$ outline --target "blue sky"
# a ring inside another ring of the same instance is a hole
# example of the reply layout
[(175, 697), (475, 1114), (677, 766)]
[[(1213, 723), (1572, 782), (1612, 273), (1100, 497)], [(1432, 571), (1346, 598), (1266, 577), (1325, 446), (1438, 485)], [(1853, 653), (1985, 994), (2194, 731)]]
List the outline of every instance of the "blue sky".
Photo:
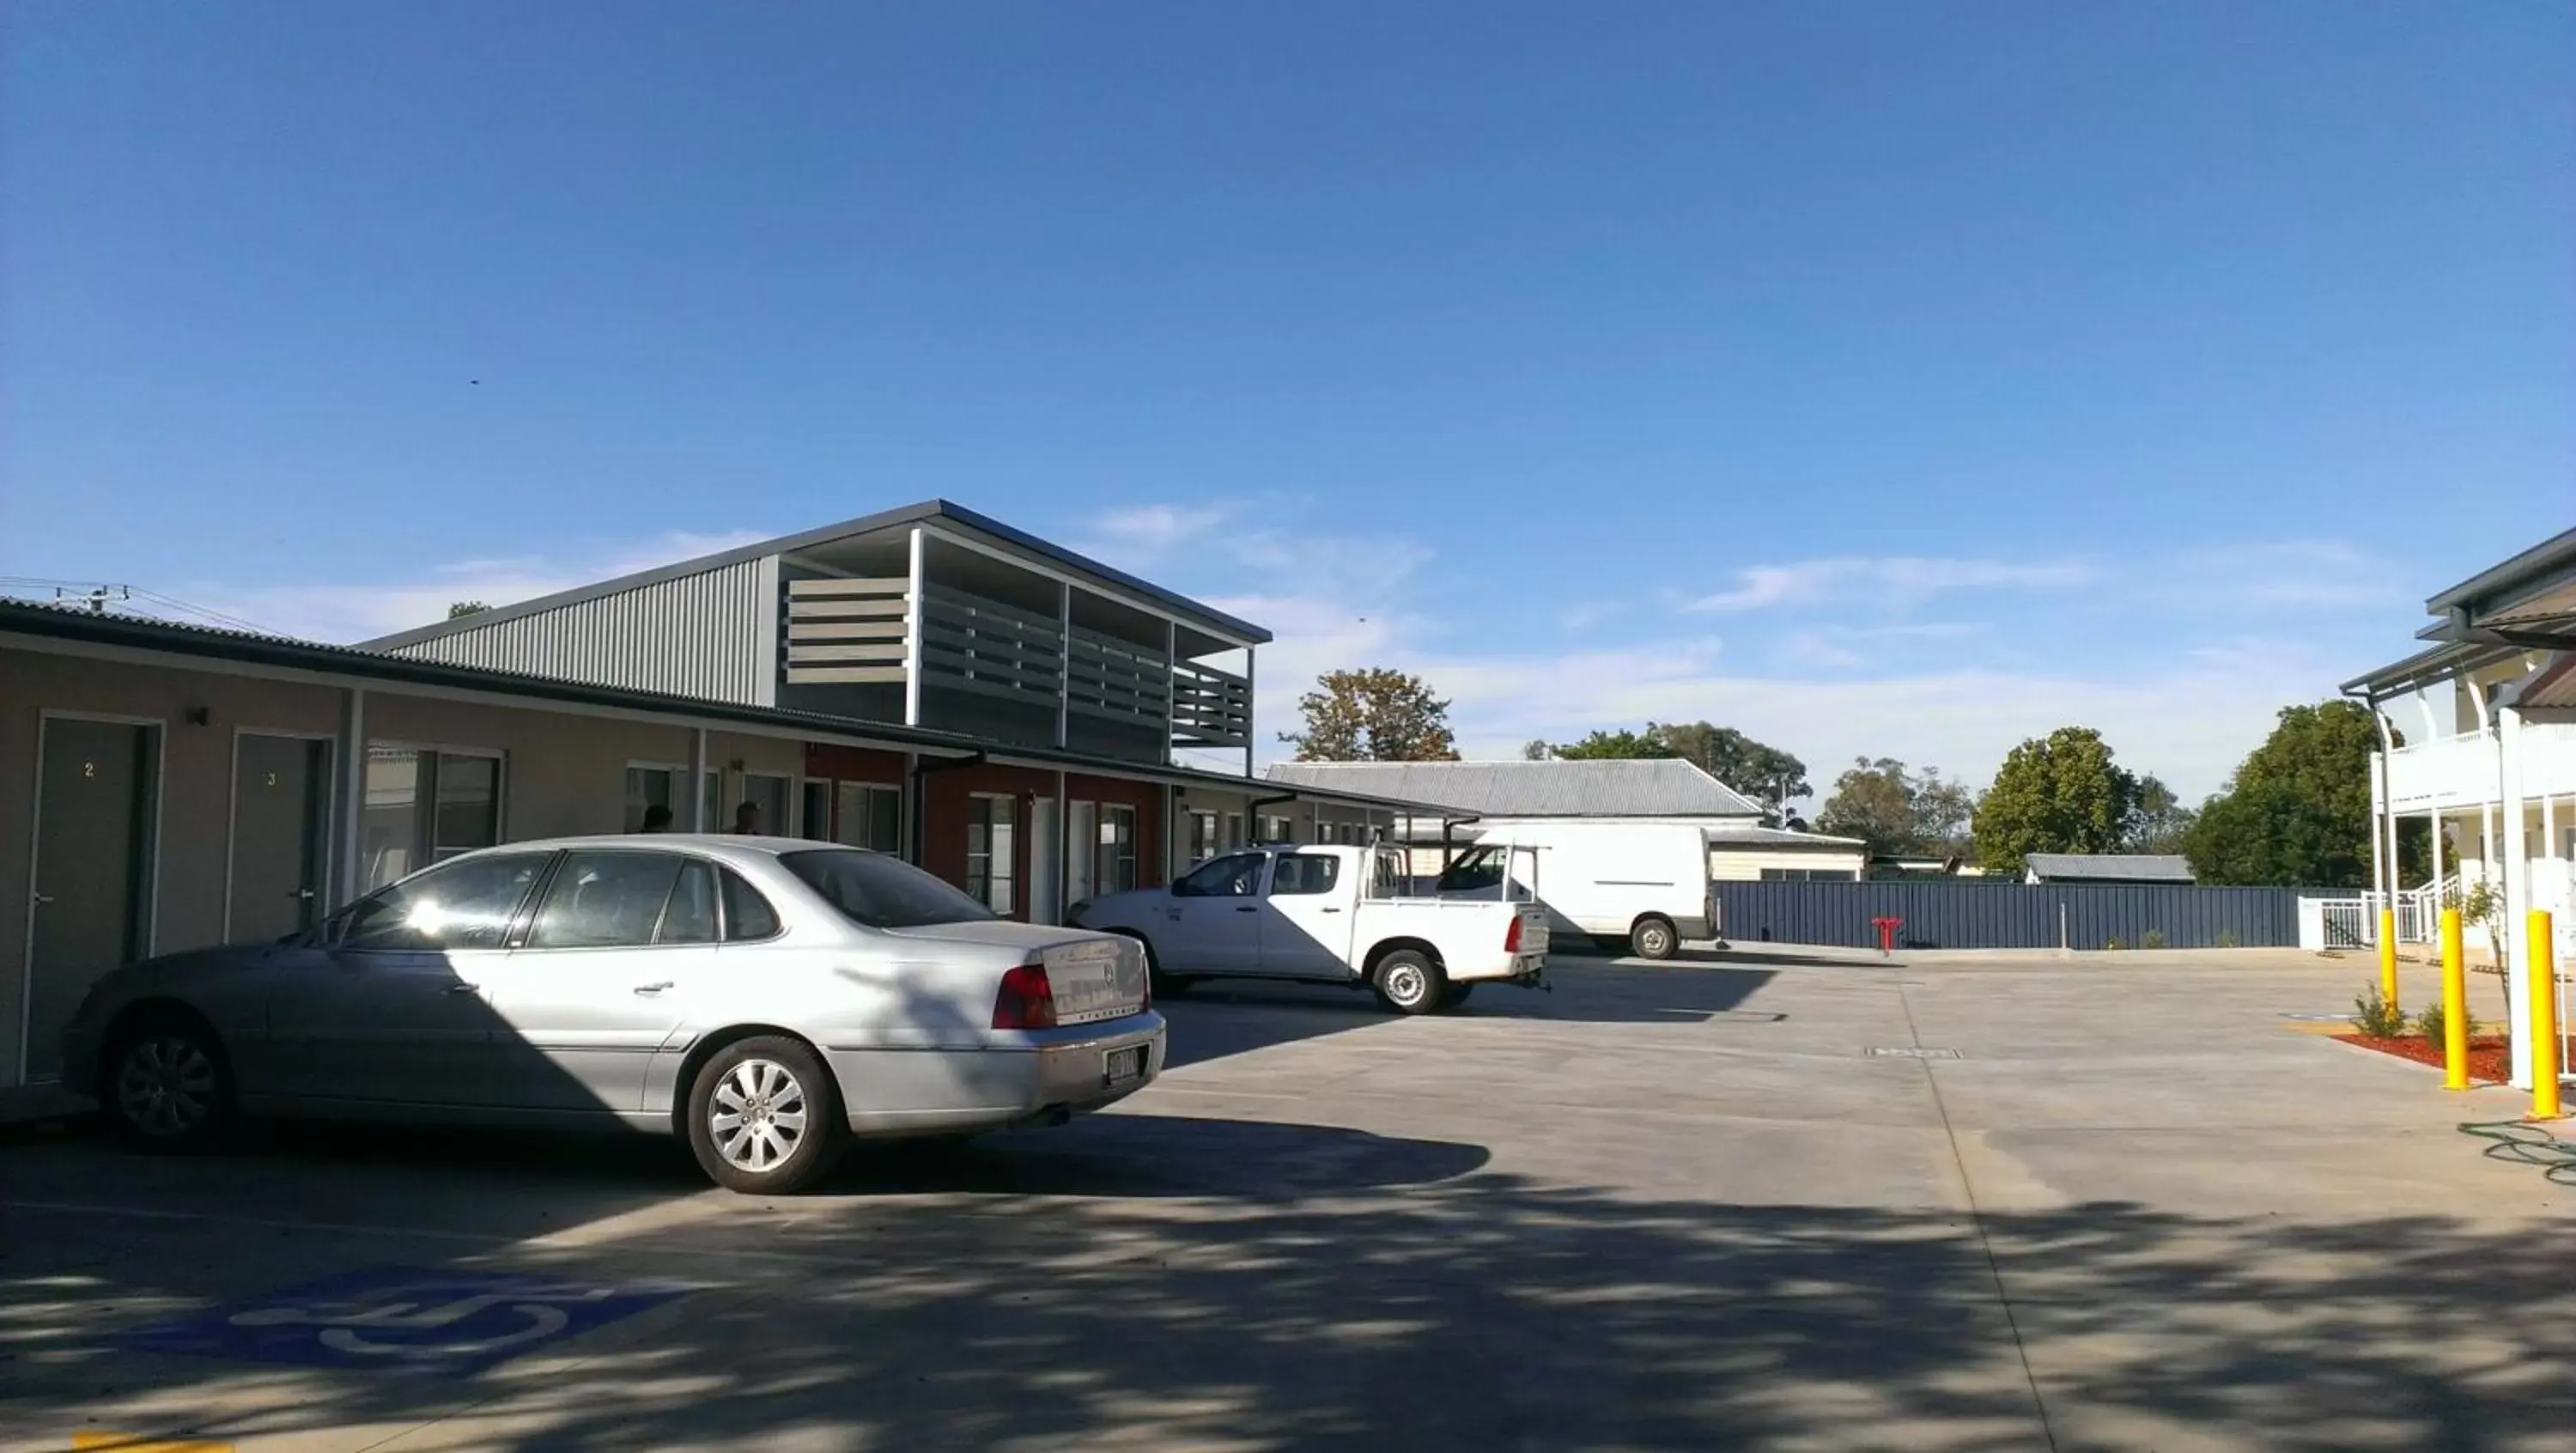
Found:
[(738, 540), (944, 494), (1271, 624), (1265, 725), (1286, 726), (1296, 678), (1339, 663), (1410, 666), (1448, 694), (1471, 755), (1654, 717), (1732, 722), (1806, 757), (1820, 782), (1861, 751), (1984, 777), (2013, 741), (2071, 720), (2193, 795), (2215, 788), (2278, 706), (2406, 651), (2423, 596), (2567, 524), (2576, 498), (2576, 10), (2562, 5), (811, 5), (125, 5), (32, 0), (12, 6), (0, 79), (0, 575), (126, 581), (292, 631), (355, 639), (471, 594), (496, 601)]

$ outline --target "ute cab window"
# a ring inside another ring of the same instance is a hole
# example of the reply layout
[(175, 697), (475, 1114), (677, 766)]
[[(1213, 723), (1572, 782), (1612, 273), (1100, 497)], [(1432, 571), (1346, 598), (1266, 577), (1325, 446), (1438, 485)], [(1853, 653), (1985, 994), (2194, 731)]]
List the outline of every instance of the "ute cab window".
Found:
[(1217, 858), (1191, 871), (1174, 884), (1170, 891), (1174, 897), (1254, 897), (1259, 895), (1266, 854), (1244, 853)]

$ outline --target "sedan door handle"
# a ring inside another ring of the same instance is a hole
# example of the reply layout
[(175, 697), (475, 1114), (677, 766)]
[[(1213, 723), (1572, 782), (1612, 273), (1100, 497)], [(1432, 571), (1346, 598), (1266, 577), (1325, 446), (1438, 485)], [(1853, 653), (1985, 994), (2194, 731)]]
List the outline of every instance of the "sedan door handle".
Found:
[(35, 892), (33, 896), (33, 902), (38, 905), (48, 905), (54, 903), (55, 899), (50, 896)]
[(1251, 905), (1237, 906), (1234, 911), (1241, 913), (1253, 913), (1258, 911), (1257, 906)]
[(674, 981), (660, 981), (653, 983), (636, 986), (633, 991), (637, 996), (649, 996), (656, 995), (674, 986)]
[(1344, 910), (1339, 907), (1324, 907), (1319, 911), (1326, 914), (1338, 914)]

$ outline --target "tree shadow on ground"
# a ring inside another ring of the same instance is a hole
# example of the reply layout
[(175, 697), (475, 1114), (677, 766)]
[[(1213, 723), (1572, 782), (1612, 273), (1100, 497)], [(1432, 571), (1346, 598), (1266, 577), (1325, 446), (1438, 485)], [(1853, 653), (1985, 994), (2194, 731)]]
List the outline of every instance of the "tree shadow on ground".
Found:
[[(160, 1387), (170, 1431), (227, 1440), (406, 1424), (453, 1412), (435, 1445), (527, 1449), (1169, 1446), (1411, 1448), (2046, 1447), (2033, 1373), (2059, 1446), (2474, 1447), (2564, 1439), (2576, 1400), (2576, 1283), (2554, 1238), (2446, 1218), (2197, 1217), (2114, 1202), (1985, 1215), (1818, 1204), (1719, 1205), (1614, 1195), (1485, 1170), (1477, 1147), (1342, 1142), (1314, 1127), (1140, 1118), (1061, 1141), (1002, 1139), (962, 1163), (780, 1204), (735, 1197), (706, 1217), (590, 1226), (585, 1237), (437, 1252), (459, 1265), (518, 1268), (589, 1281), (683, 1274), (710, 1284), (668, 1316), (594, 1334), (596, 1355), (569, 1367), (536, 1357), (448, 1385), (366, 1371), (316, 1375), (262, 1412), (221, 1413), (217, 1395), (278, 1370), (117, 1352), (100, 1342), (120, 1308), (185, 1304), (208, 1290), (146, 1245), (114, 1257), (71, 1257), (74, 1241), (163, 1235), (160, 1225), (80, 1227), (13, 1216), (0, 1279), (0, 1325), (16, 1358), (0, 1425), (69, 1428), (140, 1387)], [(385, 1259), (382, 1246), (313, 1235), (308, 1276)], [(1759, 1193), (1763, 1168), (1746, 1166), (1738, 1192)]]
[[(1720, 1016), (1775, 1023), (1784, 1016), (1742, 1007), (1773, 975), (1766, 970), (1682, 964), (1639, 970), (1595, 964), (1563, 966), (1551, 962), (1550, 976), (1562, 992), (1498, 983), (1478, 984), (1467, 1003), (1439, 1013), (1439, 1018), (1522, 1019), (1553, 1022), (1623, 1024), (1702, 1022)], [(1157, 1004), (1171, 1025), (1168, 1067), (1175, 1068), (1288, 1043), (1402, 1021), (1362, 991), (1324, 985), (1231, 982), (1221, 985), (1202, 983)]]

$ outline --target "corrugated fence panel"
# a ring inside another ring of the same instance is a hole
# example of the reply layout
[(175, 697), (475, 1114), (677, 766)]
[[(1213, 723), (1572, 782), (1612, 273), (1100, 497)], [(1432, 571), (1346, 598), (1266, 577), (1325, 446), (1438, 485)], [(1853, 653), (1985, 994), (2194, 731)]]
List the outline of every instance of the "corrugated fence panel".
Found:
[(773, 616), (779, 608), (766, 559), (754, 559), (436, 638), (397, 650), (398, 655), (593, 684), (648, 690), (736, 704), (767, 704), (774, 694), (775, 662), (762, 643), (775, 637)]
[(2115, 942), (2123, 947), (2295, 946), (2298, 888), (2042, 884), (1953, 879), (1869, 882), (1721, 882), (1715, 885), (1725, 937), (1734, 943), (1771, 942), (1875, 948), (1879, 942), (1876, 918), (1897, 918), (1896, 942), (1912, 948), (2106, 948)]

